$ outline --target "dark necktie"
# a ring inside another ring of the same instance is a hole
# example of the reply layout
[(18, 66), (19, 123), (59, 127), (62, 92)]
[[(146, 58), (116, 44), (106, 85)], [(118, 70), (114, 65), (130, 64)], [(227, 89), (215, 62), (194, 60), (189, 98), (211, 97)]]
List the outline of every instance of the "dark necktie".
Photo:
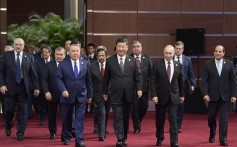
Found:
[(171, 71), (170, 60), (168, 63), (167, 72), (168, 79), (170, 82)]
[(74, 62), (74, 75), (77, 80), (78, 75), (78, 71), (77, 62)]
[(20, 56), (19, 58), (20, 54), (21, 53), (17, 53), (16, 67), (16, 81), (19, 85), (21, 82), (21, 76), (20, 63)]
[(123, 73), (124, 73), (124, 69), (123, 58), (120, 58), (120, 68), (122, 72)]
[(181, 63), (180, 60), (180, 56), (177, 56), (178, 62)]
[(101, 63), (101, 76), (104, 77), (104, 72), (105, 68), (104, 70), (104, 65), (105, 64)]
[(139, 69), (141, 64), (141, 63), (138, 56), (136, 58), (136, 64)]

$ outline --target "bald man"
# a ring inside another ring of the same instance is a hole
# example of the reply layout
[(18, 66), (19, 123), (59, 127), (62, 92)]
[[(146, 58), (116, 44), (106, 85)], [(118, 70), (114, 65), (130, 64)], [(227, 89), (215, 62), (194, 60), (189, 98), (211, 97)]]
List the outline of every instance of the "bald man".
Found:
[(162, 146), (162, 142), (164, 139), (164, 126), (166, 109), (168, 108), (168, 114), (170, 126), (170, 135), (171, 147), (179, 147), (178, 142), (178, 131), (176, 121), (177, 110), (179, 103), (183, 103), (184, 99), (183, 83), (181, 70), (182, 66), (179, 62), (173, 61), (173, 57), (175, 52), (174, 48), (172, 45), (168, 45), (164, 48), (163, 52), (164, 58), (161, 59), (155, 63), (152, 69), (151, 84), (151, 92), (152, 100), (155, 104), (156, 112), (156, 135), (157, 139), (156, 146)]

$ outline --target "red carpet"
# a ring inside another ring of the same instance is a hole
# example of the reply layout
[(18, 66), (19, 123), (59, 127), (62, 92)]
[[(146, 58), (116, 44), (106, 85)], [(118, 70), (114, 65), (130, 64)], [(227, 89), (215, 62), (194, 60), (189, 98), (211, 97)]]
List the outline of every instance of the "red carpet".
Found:
[[(71, 140), (71, 144), (66, 146), (61, 143), (60, 139), (61, 123), (59, 120), (58, 129), (58, 133), (55, 140), (49, 140), (49, 133), (47, 127), (47, 123), (43, 126), (38, 126), (38, 119), (35, 114), (33, 119), (28, 121), (28, 125), (27, 129), (25, 133), (25, 137), (23, 141), (16, 141), (16, 130), (15, 125), (12, 130), (12, 134), (10, 137), (6, 137), (3, 125), (2, 116), (0, 118), (0, 141), (1, 139), (0, 147), (63, 147), (74, 147), (74, 139)], [(209, 130), (207, 124), (207, 115), (185, 114), (183, 127), (182, 132), (179, 136), (179, 143), (181, 147), (200, 147), (207, 146), (214, 147), (219, 146), (218, 134), (217, 134), (215, 143), (211, 144), (208, 141), (209, 134)], [(155, 146), (156, 141), (155, 132), (155, 112), (148, 112), (142, 125), (142, 130), (140, 134), (133, 134), (133, 129), (130, 122), (130, 129), (127, 142), (129, 147), (149, 147)], [(116, 138), (113, 132), (113, 119), (111, 114), (109, 121), (108, 126), (109, 135), (108, 133), (105, 142), (99, 142), (97, 135), (92, 133), (93, 129), (93, 119), (91, 114), (86, 114), (85, 140), (85, 144), (89, 147), (111, 147), (115, 146)], [(237, 114), (230, 114), (229, 117), (228, 142), (230, 147), (237, 147), (237, 129), (236, 125), (237, 121)], [(168, 126), (168, 121), (167, 119), (165, 130), (165, 139), (163, 142), (163, 147), (170, 147), (169, 139)]]

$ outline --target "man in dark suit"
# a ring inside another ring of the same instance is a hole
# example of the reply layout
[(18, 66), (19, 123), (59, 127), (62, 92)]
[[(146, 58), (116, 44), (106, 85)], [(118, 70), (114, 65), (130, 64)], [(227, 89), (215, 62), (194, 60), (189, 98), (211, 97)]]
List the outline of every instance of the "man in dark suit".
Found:
[[(184, 45), (183, 42), (179, 41), (177, 41), (174, 46), (175, 46), (175, 53), (174, 60), (182, 64), (182, 69), (183, 81), (183, 85), (184, 89), (185, 97), (187, 97), (189, 90), (189, 86), (191, 91), (194, 91), (195, 83), (196, 85), (195, 78), (193, 72), (191, 59), (183, 54), (184, 49)], [(177, 122), (178, 132), (180, 133), (182, 132), (181, 128), (183, 120), (184, 107), (184, 103), (179, 103), (177, 114)]]
[(177, 110), (179, 103), (183, 103), (184, 99), (183, 85), (182, 76), (181, 69), (182, 71), (182, 66), (179, 62), (173, 61), (173, 57), (175, 52), (174, 48), (172, 45), (168, 45), (163, 49), (164, 58), (159, 60), (154, 64), (152, 69), (151, 86), (151, 96), (156, 108), (156, 133), (157, 141), (156, 146), (162, 146), (162, 142), (164, 139), (164, 127), (166, 108), (168, 108), (168, 114), (170, 126), (170, 135), (171, 147), (178, 147), (178, 132), (176, 120)]
[(147, 111), (148, 107), (149, 88), (151, 75), (152, 63), (150, 57), (147, 55), (142, 53), (142, 43), (138, 41), (133, 41), (132, 44), (132, 52), (131, 57), (132, 55), (135, 59), (136, 57), (136, 62), (137, 66), (141, 69), (143, 80), (142, 95), (143, 96), (138, 99), (137, 97), (132, 105), (132, 118), (133, 122), (134, 132), (136, 134), (140, 133), (141, 129), (141, 123)]
[(56, 76), (56, 79), (59, 90), (62, 94), (60, 98), (61, 109), (62, 125), (62, 132), (61, 136), (64, 143), (66, 145), (70, 144), (72, 125), (72, 116), (74, 105), (75, 107), (75, 139), (76, 147), (84, 147), (86, 146), (83, 141), (84, 139), (84, 114), (86, 105), (86, 101), (91, 102), (92, 96), (92, 85), (89, 68), (89, 62), (80, 57), (80, 46), (76, 45), (71, 45), (69, 49), (69, 54), (70, 58), (67, 58), (59, 64), (58, 69)]
[[(127, 135), (129, 127), (129, 116), (132, 104), (137, 94), (139, 99), (142, 95), (142, 77), (140, 69), (136, 66), (136, 62), (135, 58), (130, 56), (126, 55), (128, 48), (128, 40), (124, 38), (119, 38), (116, 42), (116, 54), (108, 58), (106, 61), (105, 73), (103, 81), (103, 88), (104, 98), (107, 98), (109, 93), (109, 96), (114, 115), (114, 127), (115, 133), (117, 137), (117, 141), (116, 146), (118, 147), (122, 146), (126, 146)], [(137, 90), (136, 92), (133, 90)]]
[(55, 136), (57, 132), (57, 125), (56, 121), (57, 111), (59, 103), (61, 93), (57, 87), (56, 78), (55, 78), (57, 71), (58, 64), (64, 60), (65, 56), (65, 49), (61, 47), (59, 47), (55, 49), (55, 53), (54, 54), (55, 60), (48, 63), (46, 65), (45, 71), (43, 75), (42, 84), (43, 88), (43, 92), (47, 101), (48, 109), (48, 127), (50, 134), (50, 138), (51, 140), (55, 139)]
[(209, 103), (208, 104), (208, 125), (210, 129), (209, 143), (213, 143), (215, 141), (216, 127), (216, 117), (218, 112), (218, 110), (220, 115), (219, 120), (219, 137), (220, 145), (224, 146), (228, 146), (227, 138), (228, 120), (228, 110), (230, 101), (232, 102), (236, 102), (237, 90), (237, 82), (236, 77), (234, 71), (234, 67), (233, 62), (229, 61), (230, 60), (223, 59), (225, 52), (225, 50), (223, 46), (219, 45), (217, 45), (214, 51), (214, 55), (215, 59), (212, 59), (208, 61), (204, 64), (203, 70), (202, 81), (202, 92), (204, 96), (204, 100)]
[(95, 54), (96, 50), (95, 48), (95, 44), (91, 43), (90, 42), (87, 46), (87, 55), (91, 63), (96, 60), (97, 60), (97, 58)]
[(23, 51), (24, 47), (24, 40), (20, 38), (14, 39), (14, 51), (7, 52), (3, 54), (0, 63), (0, 90), (3, 95), (4, 93), (5, 99), (6, 121), (5, 132), (7, 136), (11, 136), (11, 122), (13, 118), (15, 110), (16, 103), (18, 103), (17, 129), (17, 140), (24, 140), (24, 133), (26, 128), (27, 116), (27, 106), (29, 94), (29, 79), (32, 78), (34, 90), (34, 96), (38, 96), (39, 92), (39, 88), (37, 76), (35, 69), (33, 60), (32, 56), (27, 53)]
[(92, 100), (97, 106), (97, 120), (96, 124), (98, 125), (97, 127), (98, 129), (99, 141), (104, 141), (106, 132), (106, 127), (108, 119), (108, 117), (110, 109), (110, 104), (108, 99), (103, 97), (103, 82), (104, 72), (106, 64), (107, 51), (105, 47), (103, 46), (98, 46), (97, 49), (96, 53), (98, 61), (93, 62), (90, 67), (92, 83), (93, 83), (93, 95)]
[(42, 57), (41, 59), (35, 62), (38, 76), (39, 81), (40, 93), (39, 95), (35, 100), (38, 105), (39, 111), (39, 125), (42, 126), (43, 126), (46, 118), (47, 113), (47, 102), (45, 98), (45, 94), (43, 92), (43, 87), (42, 80), (43, 82), (43, 77), (46, 67), (46, 63), (47, 63), (54, 60), (54, 59), (50, 57), (52, 52), (52, 50), (49, 45), (43, 44), (41, 47), (41, 51)]

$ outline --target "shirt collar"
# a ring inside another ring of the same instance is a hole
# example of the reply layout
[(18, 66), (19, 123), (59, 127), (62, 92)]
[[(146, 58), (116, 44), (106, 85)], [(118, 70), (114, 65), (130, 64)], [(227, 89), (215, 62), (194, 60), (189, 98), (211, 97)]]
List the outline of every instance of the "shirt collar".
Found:
[(223, 63), (223, 58), (219, 61), (216, 59), (215, 58), (215, 63)]
[[(168, 62), (165, 58), (164, 60), (166, 65), (168, 64)], [(173, 60), (171, 60), (170, 63), (171, 66), (173, 64)]]
[(125, 54), (123, 57), (121, 57), (117, 54), (118, 61), (119, 60), (121, 59), (119, 58), (123, 58), (123, 62), (125, 60), (126, 56)]
[[(14, 49), (14, 53), (16, 57), (18, 53), (18, 51), (17, 53)], [(22, 58), (22, 56), (23, 52), (22, 51), (19, 53)]]

